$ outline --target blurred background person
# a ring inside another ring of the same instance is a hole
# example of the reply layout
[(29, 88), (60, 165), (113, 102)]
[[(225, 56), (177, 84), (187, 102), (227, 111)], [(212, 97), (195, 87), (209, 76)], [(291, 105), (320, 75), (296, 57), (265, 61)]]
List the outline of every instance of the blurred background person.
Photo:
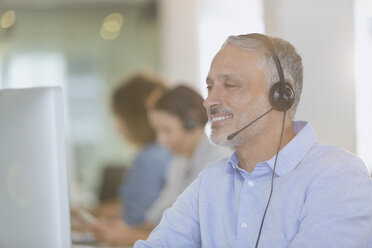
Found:
[(150, 121), (156, 132), (158, 142), (168, 148), (174, 155), (167, 175), (166, 184), (158, 199), (146, 214), (146, 219), (152, 226), (156, 226), (160, 221), (163, 211), (172, 205), (178, 195), (182, 193), (192, 181), (194, 181), (200, 172), (208, 163), (230, 155), (231, 151), (225, 148), (213, 145), (205, 135), (204, 130), (207, 121), (206, 117), (207, 113), (203, 105), (203, 98), (196, 92), (190, 88), (185, 86), (179, 86), (164, 94), (149, 111)]
[[(145, 215), (149, 208), (158, 197), (160, 192), (164, 185), (166, 173), (171, 156), (167, 149), (162, 146), (155, 143), (155, 133), (150, 125), (146, 107), (146, 103), (151, 94), (155, 92), (163, 92), (166, 88), (164, 82), (152, 76), (142, 74), (138, 74), (122, 82), (117, 89), (113, 92), (111, 105), (114, 113), (118, 130), (125, 140), (126, 140), (138, 150), (131, 166), (130, 171), (124, 179), (118, 191), (120, 202), (120, 217), (125, 223), (131, 226), (136, 226), (144, 221)], [(110, 213), (102, 211), (98, 215), (110, 216)]]
[(157, 141), (169, 149), (174, 156), (171, 162), (166, 178), (166, 183), (161, 192), (159, 197), (149, 209), (146, 214), (145, 221), (135, 228), (131, 227), (124, 222), (119, 220), (102, 222), (94, 227), (96, 237), (98, 240), (105, 241), (112, 245), (133, 245), (136, 240), (146, 238), (154, 227), (158, 224), (165, 209), (169, 207), (175, 202), (177, 198), (198, 175), (207, 163), (230, 155), (230, 151), (224, 148), (212, 145), (204, 133), (204, 127), (208, 120), (206, 111), (203, 105), (203, 98), (195, 91), (185, 86), (179, 86), (164, 93), (156, 102), (153, 107), (149, 107), (149, 119), (156, 133)]

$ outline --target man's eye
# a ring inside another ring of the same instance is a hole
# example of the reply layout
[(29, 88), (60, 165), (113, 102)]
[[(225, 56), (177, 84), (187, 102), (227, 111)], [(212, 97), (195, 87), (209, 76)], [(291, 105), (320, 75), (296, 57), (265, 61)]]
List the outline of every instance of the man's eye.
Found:
[(208, 92), (212, 90), (212, 86), (207, 86), (207, 88)]
[(225, 84), (225, 87), (228, 88), (233, 88), (238, 86), (231, 84), (230, 84)]

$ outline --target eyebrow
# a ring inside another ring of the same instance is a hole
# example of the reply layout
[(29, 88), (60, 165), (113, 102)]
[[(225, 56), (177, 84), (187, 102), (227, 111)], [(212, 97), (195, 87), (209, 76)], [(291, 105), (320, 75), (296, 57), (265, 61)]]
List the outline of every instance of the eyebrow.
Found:
[(224, 74), (220, 76), (221, 79), (226, 80), (231, 80), (237, 83), (242, 84), (244, 83), (244, 81), (237, 77), (231, 74)]
[[(234, 76), (230, 74), (225, 74), (218, 76), (220, 79), (225, 80), (229, 80), (229, 79), (241, 84), (244, 82), (244, 81), (239, 78)], [(208, 82), (212, 82), (214, 81), (211, 77), (207, 76), (206, 80), (207, 84)]]

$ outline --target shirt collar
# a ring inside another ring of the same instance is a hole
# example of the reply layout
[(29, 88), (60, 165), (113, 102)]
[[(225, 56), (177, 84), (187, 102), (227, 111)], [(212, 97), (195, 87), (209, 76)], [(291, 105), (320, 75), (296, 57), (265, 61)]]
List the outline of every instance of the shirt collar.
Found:
[(239, 169), (238, 165), (239, 163), (239, 162), (236, 152), (234, 152), (230, 157), (227, 162), (227, 167), (226, 169), (228, 173), (229, 171), (229, 173), (235, 170), (235, 169)]
[[(300, 162), (308, 152), (311, 148), (317, 141), (316, 136), (311, 126), (308, 122), (304, 121), (293, 121), (293, 128), (296, 135), (285, 147), (281, 149), (278, 156), (276, 169), (275, 173), (279, 176), (286, 174), (294, 169)], [(227, 162), (227, 172), (231, 172), (235, 169), (239, 169), (238, 165), (239, 161), (235, 151)], [(274, 167), (276, 153), (273, 157), (266, 161), (259, 163), (260, 164), (266, 163), (272, 170)]]

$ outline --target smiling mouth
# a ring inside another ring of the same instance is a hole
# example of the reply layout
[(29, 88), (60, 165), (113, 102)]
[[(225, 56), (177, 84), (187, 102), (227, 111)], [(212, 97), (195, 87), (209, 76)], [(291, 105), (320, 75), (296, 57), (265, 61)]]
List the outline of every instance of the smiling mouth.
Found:
[(227, 114), (229, 115), (218, 116), (212, 117), (210, 120), (211, 125), (213, 126), (221, 124), (225, 121), (232, 118), (233, 115), (231, 114)]

